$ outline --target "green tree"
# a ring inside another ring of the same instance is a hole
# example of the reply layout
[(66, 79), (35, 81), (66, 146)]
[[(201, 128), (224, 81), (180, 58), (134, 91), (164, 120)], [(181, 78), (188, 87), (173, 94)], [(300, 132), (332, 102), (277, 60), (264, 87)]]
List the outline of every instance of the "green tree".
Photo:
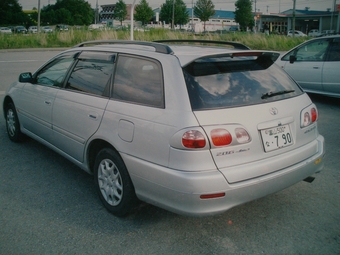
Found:
[(179, 25), (185, 24), (188, 23), (189, 19), (189, 15), (185, 4), (183, 0), (166, 0), (166, 2), (161, 6), (160, 15), (160, 20), (166, 22), (164, 23), (172, 24), (173, 9), (173, 5), (175, 5), (174, 12), (174, 24)]
[(0, 3), (0, 24), (5, 25), (23, 25), (27, 26), (28, 22), (29, 22), (29, 18), (22, 10), (22, 8), (20, 4), (19, 6), (18, 0), (1, 0)]
[(254, 19), (252, 13), (252, 4), (251, 0), (237, 0), (235, 3), (236, 10), (235, 11), (235, 21), (239, 24), (242, 31), (246, 31), (247, 29), (247, 27), (252, 28), (254, 25), (255, 24)]
[(188, 13), (186, 4), (182, 1), (184, 0), (176, 0), (175, 5), (175, 24), (181, 25), (186, 24), (189, 22), (189, 13)]
[(147, 0), (141, 0), (139, 4), (136, 6), (135, 10), (136, 12), (134, 18), (135, 16), (135, 20), (140, 21), (141, 21), (143, 25), (147, 23), (152, 20), (153, 16), (153, 11), (152, 9), (146, 1)]
[(44, 6), (41, 10), (41, 16), (40, 18), (41, 24), (46, 25), (53, 24), (57, 24), (55, 11), (51, 5), (47, 5), (49, 6)]
[(116, 4), (114, 11), (114, 19), (120, 21), (120, 25), (122, 25), (122, 22), (126, 19), (127, 15), (127, 11), (125, 2), (123, 0), (119, 0)]
[(60, 8), (55, 11), (55, 23), (64, 24), (74, 25), (75, 23), (73, 22), (72, 13), (68, 10), (64, 8)]
[(72, 25), (88, 25), (93, 23), (94, 17), (94, 11), (91, 6), (87, 1), (83, 0), (57, 0), (55, 4), (42, 7), (41, 16), (42, 23), (47, 24), (53, 24), (62, 23)]
[(204, 30), (205, 32), (205, 27), (206, 21), (208, 21), (210, 17), (212, 17), (215, 13), (215, 7), (212, 1), (210, 0), (198, 0), (195, 5), (194, 8), (194, 12), (195, 16), (199, 18), (204, 24)]

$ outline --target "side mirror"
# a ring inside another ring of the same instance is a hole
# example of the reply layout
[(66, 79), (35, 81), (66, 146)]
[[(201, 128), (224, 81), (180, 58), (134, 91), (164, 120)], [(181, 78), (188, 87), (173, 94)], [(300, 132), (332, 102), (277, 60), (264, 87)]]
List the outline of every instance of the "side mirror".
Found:
[(297, 60), (296, 56), (292, 55), (290, 55), (289, 60), (289, 61), (291, 64), (295, 62)]
[(19, 76), (19, 82), (24, 83), (33, 83), (33, 79), (34, 80), (32, 76), (32, 73), (28, 72), (26, 73), (21, 73)]

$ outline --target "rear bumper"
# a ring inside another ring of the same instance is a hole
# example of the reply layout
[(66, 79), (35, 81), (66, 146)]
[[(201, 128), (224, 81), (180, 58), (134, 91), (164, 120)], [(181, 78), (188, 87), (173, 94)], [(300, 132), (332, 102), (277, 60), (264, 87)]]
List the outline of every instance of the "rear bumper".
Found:
[[(125, 162), (129, 170), (138, 197), (142, 200), (173, 212), (180, 214), (195, 216), (203, 216), (221, 213), (233, 207), (268, 195), (277, 192), (297, 183), (319, 171), (323, 168), (324, 144), (324, 138), (318, 135), (318, 149), (317, 153), (307, 159), (278, 171), (245, 181), (232, 184), (228, 183), (222, 174), (217, 170), (213, 171), (193, 172), (178, 171), (166, 168), (149, 163), (142, 162), (138, 159), (126, 155), (122, 155)], [(201, 199), (199, 195), (206, 194), (211, 194), (225, 192), (225, 197), (209, 199)]]

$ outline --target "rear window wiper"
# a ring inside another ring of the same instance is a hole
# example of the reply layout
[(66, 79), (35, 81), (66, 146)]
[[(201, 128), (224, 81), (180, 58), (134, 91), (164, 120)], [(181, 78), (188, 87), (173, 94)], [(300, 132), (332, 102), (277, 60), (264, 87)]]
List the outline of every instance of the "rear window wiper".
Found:
[(266, 99), (274, 96), (290, 93), (295, 92), (295, 90), (284, 90), (282, 91), (274, 92), (270, 92), (266, 93), (261, 96), (261, 99)]

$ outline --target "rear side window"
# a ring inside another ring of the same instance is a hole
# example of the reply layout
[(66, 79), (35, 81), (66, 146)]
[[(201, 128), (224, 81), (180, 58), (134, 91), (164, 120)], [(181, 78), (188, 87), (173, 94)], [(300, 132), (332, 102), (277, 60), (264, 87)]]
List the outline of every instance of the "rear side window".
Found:
[(83, 92), (101, 96), (109, 96), (110, 85), (113, 73), (113, 67), (115, 58), (115, 54), (109, 53), (95, 52), (84, 52), (78, 57), (78, 61), (75, 66), (71, 74), (66, 86), (67, 89)]
[(275, 101), (299, 95), (303, 93), (296, 83), (280, 68), (268, 57), (263, 56), (255, 57), (232, 57), (210, 58), (200, 59), (190, 64), (183, 69), (186, 83), (191, 104), (193, 110), (199, 110), (223, 108), (259, 104), (271, 101)]
[(164, 108), (163, 78), (161, 65), (158, 61), (150, 59), (124, 55), (120, 55), (118, 58), (114, 80), (112, 98), (119, 100), (153, 107)]

